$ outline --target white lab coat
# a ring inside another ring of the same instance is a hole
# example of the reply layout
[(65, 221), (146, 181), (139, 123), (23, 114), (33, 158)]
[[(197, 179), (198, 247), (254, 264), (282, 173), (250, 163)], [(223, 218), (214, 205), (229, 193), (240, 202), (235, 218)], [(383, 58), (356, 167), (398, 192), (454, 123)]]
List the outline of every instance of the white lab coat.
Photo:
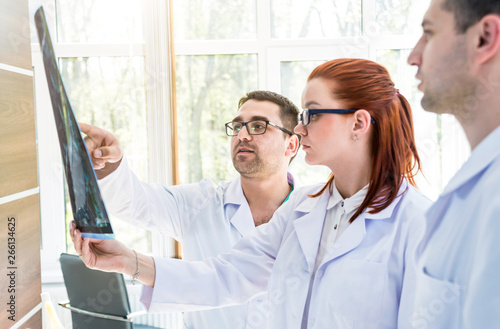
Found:
[[(240, 303), (268, 289), (269, 302), (260, 308), (269, 309), (268, 327), (275, 329), (300, 329), (310, 280), (315, 262), (328, 203), (330, 195), (328, 191), (318, 198), (311, 198), (307, 195), (318, 191), (321, 185), (296, 190), (289, 201), (280, 208), (269, 223), (260, 226), (236, 245), (229, 254), (225, 254), (200, 262), (181, 262), (176, 260), (155, 258), (156, 274), (154, 289), (144, 286), (141, 299), (151, 312), (174, 308), (178, 310), (204, 309), (219, 305), (230, 305)], [(416, 267), (413, 259), (418, 239), (423, 230), (424, 214), (431, 202), (405, 181), (399, 192), (400, 196), (387, 208), (376, 214), (362, 213), (345, 231), (333, 247), (327, 253), (316, 274), (312, 290), (307, 328), (372, 329), (401, 328), (409, 328), (414, 295)]]
[[(118, 169), (110, 175), (100, 181), (100, 188), (106, 202), (107, 209), (112, 215), (130, 222), (136, 226), (154, 231), (174, 238), (182, 243), (184, 260), (199, 260), (229, 251), (234, 244), (256, 227), (248, 203), (242, 191), (240, 177), (230, 182), (220, 182), (217, 186), (209, 179), (205, 179), (198, 183), (166, 187), (160, 184), (148, 184), (141, 182), (129, 168), (125, 157)], [(245, 329), (266, 328), (266, 309), (256, 309), (266, 298), (265, 294), (241, 305), (199, 312), (191, 312), (184, 315), (184, 328), (211, 329)], [(289, 182), (293, 185), (293, 178), (289, 174)], [(249, 313), (253, 314), (253, 319), (248, 318)]]
[(427, 215), (426, 232), (419, 249), (418, 291), (416, 297), (413, 324), (415, 329), (426, 328), (481, 329), (500, 328), (500, 128), (497, 128), (474, 149), (469, 159), (452, 179), (436, 203), (432, 206)]

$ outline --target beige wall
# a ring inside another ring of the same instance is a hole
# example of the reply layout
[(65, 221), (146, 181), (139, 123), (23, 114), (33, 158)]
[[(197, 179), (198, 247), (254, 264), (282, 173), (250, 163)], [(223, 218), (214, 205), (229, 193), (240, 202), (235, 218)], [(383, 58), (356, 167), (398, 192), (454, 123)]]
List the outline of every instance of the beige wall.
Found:
[[(30, 319), (24, 316), (40, 304), (41, 283), (40, 274), (40, 231), (36, 144), (34, 105), (28, 4), (28, 0), (0, 1), (0, 247), (2, 251), (0, 258), (0, 328), (10, 328), (26, 320), (19, 328), (42, 328), (41, 311), (37, 311)], [(14, 308), (7, 304), (14, 298), (15, 303), (15, 322), (8, 318), (14, 314), (7, 311)]]

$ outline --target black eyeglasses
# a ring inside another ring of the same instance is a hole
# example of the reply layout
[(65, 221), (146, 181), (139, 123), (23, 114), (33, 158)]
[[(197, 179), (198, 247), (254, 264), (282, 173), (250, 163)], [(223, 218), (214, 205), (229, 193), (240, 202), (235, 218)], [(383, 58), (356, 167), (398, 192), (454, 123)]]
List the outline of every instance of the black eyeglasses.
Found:
[(233, 121), (225, 124), (226, 130), (226, 134), (229, 136), (237, 136), (241, 129), (245, 126), (249, 135), (260, 135), (264, 134), (267, 130), (267, 126), (270, 125), (275, 127), (290, 135), (295, 135), (286, 129), (279, 126), (269, 121), (259, 120), (251, 120), (253, 121), (243, 122)]
[[(301, 113), (300, 113), (298, 118), (299, 122), (301, 122), (303, 126), (307, 126), (310, 122), (310, 118), (312, 114), (323, 113), (344, 114), (353, 113), (360, 109), (306, 109)], [(371, 123), (375, 125), (375, 120), (371, 117)]]

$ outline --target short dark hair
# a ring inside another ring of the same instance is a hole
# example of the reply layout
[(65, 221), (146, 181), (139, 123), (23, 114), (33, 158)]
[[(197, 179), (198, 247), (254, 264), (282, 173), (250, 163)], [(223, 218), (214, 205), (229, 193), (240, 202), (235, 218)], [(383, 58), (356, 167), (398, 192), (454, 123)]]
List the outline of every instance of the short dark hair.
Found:
[(280, 107), (280, 118), (283, 123), (283, 128), (293, 132), (298, 123), (298, 118), (299, 110), (297, 106), (290, 100), (286, 97), (277, 93), (271, 91), (259, 90), (249, 92), (239, 100), (238, 107), (239, 108), (246, 102), (250, 100), (264, 101), (268, 101), (274, 103)]
[(500, 15), (500, 0), (445, 0), (442, 6), (444, 10), (452, 12), (454, 14), (457, 33), (464, 34), (470, 27), (480, 21), (485, 16), (489, 14), (495, 14)]

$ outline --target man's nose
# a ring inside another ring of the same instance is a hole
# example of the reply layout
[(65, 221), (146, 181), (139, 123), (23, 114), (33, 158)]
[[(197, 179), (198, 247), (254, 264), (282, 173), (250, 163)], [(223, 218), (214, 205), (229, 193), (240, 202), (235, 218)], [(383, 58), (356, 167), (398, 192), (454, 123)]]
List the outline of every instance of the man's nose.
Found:
[(240, 140), (250, 140), (252, 139), (252, 135), (250, 135), (248, 131), (248, 127), (246, 125), (241, 128), (241, 129), (238, 133), (237, 138)]
[(422, 62), (422, 51), (424, 40), (424, 36), (422, 36), (419, 40), (410, 54), (407, 61), (409, 65), (411, 65), (420, 66)]

